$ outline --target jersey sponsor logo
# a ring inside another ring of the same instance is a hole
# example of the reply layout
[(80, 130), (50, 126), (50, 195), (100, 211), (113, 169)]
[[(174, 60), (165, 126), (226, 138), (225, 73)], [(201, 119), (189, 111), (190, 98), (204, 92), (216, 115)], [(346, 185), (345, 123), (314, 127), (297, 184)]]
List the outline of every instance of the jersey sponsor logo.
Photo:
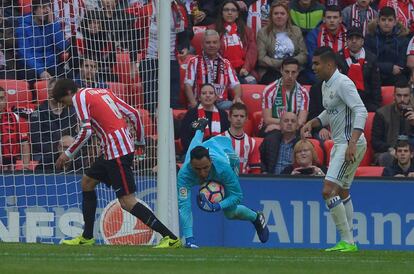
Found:
[(188, 195), (187, 188), (183, 187), (182, 186), (179, 190), (180, 199), (181, 198), (186, 199)]
[[(133, 215), (122, 209), (117, 199), (112, 201), (103, 209), (100, 221), (100, 228), (103, 240), (104, 240), (105, 244), (116, 245), (142, 245), (151, 244), (153, 241), (155, 236), (155, 232)], [(151, 209), (143, 200), (137, 199), (140, 203)]]
[(339, 111), (335, 108), (333, 109), (326, 109), (328, 114), (333, 115), (335, 115), (339, 113)]

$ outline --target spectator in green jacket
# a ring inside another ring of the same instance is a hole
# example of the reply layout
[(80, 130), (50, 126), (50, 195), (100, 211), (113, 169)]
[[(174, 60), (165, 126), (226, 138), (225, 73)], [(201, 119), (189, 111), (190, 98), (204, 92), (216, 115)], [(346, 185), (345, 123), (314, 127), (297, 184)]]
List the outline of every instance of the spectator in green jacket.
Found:
[(313, 29), (322, 21), (323, 15), (324, 6), (315, 0), (292, 0), (289, 7), (290, 9), (290, 16), (293, 24), (301, 28), (303, 36), (305, 37), (308, 31)]

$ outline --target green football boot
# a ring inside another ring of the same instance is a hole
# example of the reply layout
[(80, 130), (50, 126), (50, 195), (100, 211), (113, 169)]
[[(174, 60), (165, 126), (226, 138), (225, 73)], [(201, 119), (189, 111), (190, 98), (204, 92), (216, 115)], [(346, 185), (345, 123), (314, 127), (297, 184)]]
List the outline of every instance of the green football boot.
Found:
[(182, 247), (182, 243), (181, 243), (180, 239), (172, 240), (169, 236), (165, 236), (167, 237), (162, 238), (158, 245), (154, 246), (154, 248), (178, 248)]
[(333, 247), (325, 249), (325, 251), (329, 252), (333, 251), (350, 252), (354, 252), (358, 251), (358, 248), (356, 244), (351, 244), (344, 241), (340, 241)]
[(60, 244), (65, 245), (84, 245), (91, 246), (95, 244), (95, 240), (94, 238), (90, 239), (86, 239), (81, 235), (77, 237), (72, 239), (66, 240), (62, 240), (60, 243)]

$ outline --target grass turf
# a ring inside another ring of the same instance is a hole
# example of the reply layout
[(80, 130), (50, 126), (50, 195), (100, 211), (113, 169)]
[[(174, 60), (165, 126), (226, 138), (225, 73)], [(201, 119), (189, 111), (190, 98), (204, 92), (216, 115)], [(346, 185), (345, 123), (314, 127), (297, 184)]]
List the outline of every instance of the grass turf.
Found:
[(362, 251), (355, 253), (328, 253), (320, 250), (300, 249), (246, 249), (224, 248), (202, 248), (197, 250), (177, 249), (160, 250), (149, 247), (125, 246), (96, 246), (90, 247), (82, 246), (78, 247), (41, 244), (5, 243), (0, 243), (0, 274), (13, 274), (17, 273), (32, 274), (40, 273), (45, 274), (86, 273), (90, 274), (119, 273), (125, 274), (130, 273), (181, 273), (232, 273), (243, 274), (273, 273), (282, 274), (288, 273), (325, 274), (339, 273), (354, 274), (388, 274), (392, 273), (405, 274), (414, 274), (414, 252), (380, 251)]

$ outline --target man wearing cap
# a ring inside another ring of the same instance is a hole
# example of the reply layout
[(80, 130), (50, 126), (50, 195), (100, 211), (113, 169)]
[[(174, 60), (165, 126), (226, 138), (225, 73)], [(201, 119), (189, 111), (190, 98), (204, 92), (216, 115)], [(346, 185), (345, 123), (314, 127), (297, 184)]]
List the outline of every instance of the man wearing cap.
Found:
[(341, 72), (349, 77), (353, 81), (368, 112), (373, 112), (381, 106), (381, 92), (380, 75), (376, 56), (364, 48), (364, 37), (362, 29), (355, 27), (351, 27), (347, 32), (346, 47), (338, 53), (338, 67)]

